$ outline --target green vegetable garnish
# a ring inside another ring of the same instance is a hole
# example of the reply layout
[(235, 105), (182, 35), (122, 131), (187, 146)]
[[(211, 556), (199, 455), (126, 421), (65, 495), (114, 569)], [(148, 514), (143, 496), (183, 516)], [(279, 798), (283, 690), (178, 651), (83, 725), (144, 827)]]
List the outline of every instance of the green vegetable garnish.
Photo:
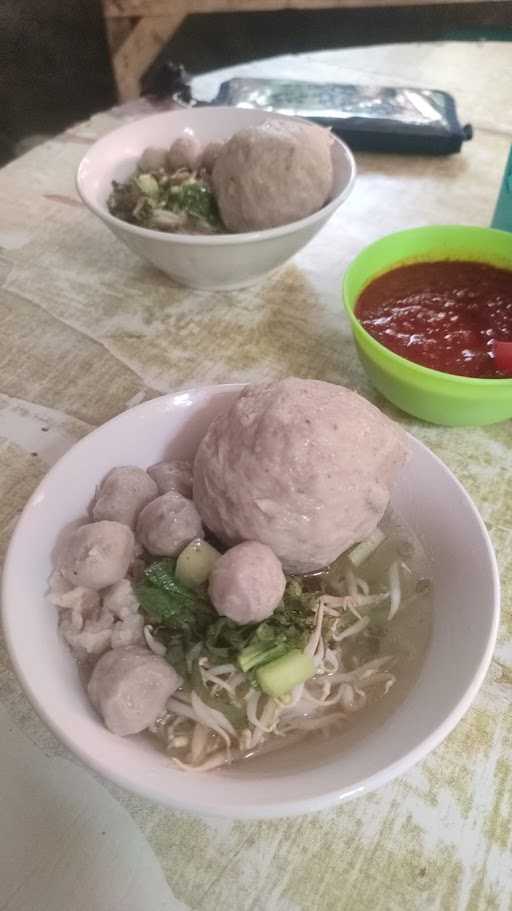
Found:
[(215, 198), (213, 194), (206, 184), (198, 180), (183, 183), (179, 190), (179, 192), (175, 194), (173, 200), (174, 206), (187, 212), (191, 215), (197, 218), (206, 220), (211, 225), (220, 225), (219, 215)]
[(148, 581), (155, 587), (164, 591), (190, 604), (194, 604), (199, 600), (205, 603), (208, 601), (206, 593), (193, 590), (177, 580), (175, 573), (175, 561), (168, 559), (163, 559), (150, 565), (144, 574), (144, 578)]
[(239, 625), (230, 619), (221, 617), (212, 622), (206, 631), (205, 642), (205, 653), (215, 660), (235, 660), (241, 650), (246, 646), (254, 631), (254, 625)]
[(318, 595), (303, 592), (301, 584), (297, 579), (290, 579), (287, 585), (282, 603), (265, 623), (265, 627), (270, 628), (274, 635), (283, 634), (290, 645), (300, 648), (304, 647), (314, 625), (314, 619), (312, 609), (312, 603)]
[(245, 647), (240, 653), (238, 657), (238, 663), (240, 668), (243, 672), (247, 672), (280, 657), (288, 652), (290, 648), (283, 636), (283, 641), (280, 642), (276, 639), (270, 646), (263, 643), (254, 642)]
[(288, 693), (296, 686), (304, 682), (317, 672), (312, 657), (294, 648), (283, 656), (260, 667), (256, 671), (256, 678), (261, 690), (271, 697), (278, 698)]
[(174, 573), (174, 560), (162, 560), (151, 564), (145, 572), (143, 581), (134, 588), (142, 609), (151, 622), (157, 623), (175, 632), (186, 633), (188, 638), (202, 636), (209, 624), (215, 619), (216, 615), (209, 603), (205, 593), (190, 590), (176, 579)]
[(175, 605), (170, 600), (166, 592), (162, 591), (144, 583), (139, 583), (135, 589), (140, 605), (144, 613), (152, 620), (160, 623), (164, 623), (175, 615)]
[(163, 170), (147, 173), (138, 171), (123, 183), (112, 181), (112, 190), (107, 202), (110, 213), (127, 222), (161, 230), (219, 232), (224, 230), (219, 214), (215, 197), (208, 183), (193, 172), (180, 172), (179, 176), (167, 173)]

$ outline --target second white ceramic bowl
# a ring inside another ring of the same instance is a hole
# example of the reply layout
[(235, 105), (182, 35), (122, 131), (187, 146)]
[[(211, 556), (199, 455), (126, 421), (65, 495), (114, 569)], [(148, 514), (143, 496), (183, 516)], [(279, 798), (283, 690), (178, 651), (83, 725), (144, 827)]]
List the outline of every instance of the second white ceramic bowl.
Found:
[(213, 386), (171, 394), (143, 404), (115, 418), (80, 441), (53, 468), (27, 503), (12, 539), (5, 565), (3, 585), (3, 620), (9, 652), (17, 674), (36, 710), (58, 737), (90, 767), (127, 789), (164, 805), (198, 813), (250, 818), (282, 816), (317, 810), (372, 790), (402, 773), (439, 744), (468, 709), (484, 677), (493, 652), (499, 615), (499, 583), (495, 558), (486, 529), (466, 492), (442, 462), (411, 436), (412, 457), (402, 473), (392, 497), (392, 507), (420, 538), (427, 553), (433, 585), (433, 622), (430, 643), (418, 677), (399, 704), (381, 701), (355, 718), (351, 728), (337, 738), (312, 740), (223, 770), (200, 774), (181, 773), (147, 735), (119, 738), (105, 728), (87, 699), (76, 665), (57, 630), (56, 612), (45, 596), (52, 567), (52, 551), (60, 530), (85, 512), (97, 484), (112, 467), (128, 463), (145, 467), (165, 457), (191, 458), (212, 417), (228, 407), (241, 388), (236, 386)]
[(259, 125), (267, 120), (291, 120), (280, 114), (227, 107), (211, 107), (171, 111), (150, 116), (127, 124), (109, 133), (94, 144), (81, 161), (77, 175), (77, 189), (84, 203), (134, 252), (167, 274), (177, 283), (203, 289), (233, 289), (251, 284), (291, 258), (313, 238), (350, 193), (355, 177), (355, 164), (351, 152), (343, 142), (334, 136), (331, 151), (334, 170), (334, 180), (331, 198), (322, 209), (308, 217), (284, 226), (262, 231), (239, 234), (207, 235), (173, 234), (142, 228), (122, 221), (109, 214), (106, 203), (113, 180), (123, 181), (132, 173), (142, 153), (148, 146), (169, 147), (176, 138), (185, 134), (197, 137), (202, 145), (217, 139), (225, 140), (242, 128)]

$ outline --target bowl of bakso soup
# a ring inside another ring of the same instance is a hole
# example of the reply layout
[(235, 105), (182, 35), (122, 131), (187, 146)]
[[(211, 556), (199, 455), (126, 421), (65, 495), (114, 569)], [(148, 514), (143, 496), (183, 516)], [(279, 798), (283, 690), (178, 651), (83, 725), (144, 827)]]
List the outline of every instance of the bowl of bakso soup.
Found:
[(341, 140), (325, 128), (306, 121), (271, 112), (224, 107), (167, 111), (124, 125), (98, 140), (86, 153), (77, 171), (77, 188), (84, 203), (132, 251), (182, 285), (207, 289), (229, 289), (249, 285), (283, 264), (314, 237), (351, 192), (355, 177), (355, 164), (351, 152)]
[(261, 384), (199, 387), (154, 399), (116, 417), (80, 441), (54, 466), (27, 504), (12, 539), (6, 561), (3, 588), (3, 619), (9, 651), (20, 681), (40, 716), (66, 745), (95, 771), (129, 790), (170, 807), (235, 817), (270, 817), (318, 810), (375, 788), (407, 770), (441, 742), (467, 710), (484, 677), (494, 646), (500, 604), (496, 563), (487, 532), (471, 500), (452, 474), (430, 451), (353, 390), (320, 381), (290, 378)]

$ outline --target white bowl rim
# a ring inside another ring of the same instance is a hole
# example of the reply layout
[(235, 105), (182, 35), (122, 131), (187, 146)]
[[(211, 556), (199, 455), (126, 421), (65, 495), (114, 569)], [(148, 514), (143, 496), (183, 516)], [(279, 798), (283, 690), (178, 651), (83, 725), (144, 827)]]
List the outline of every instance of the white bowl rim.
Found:
[[(147, 123), (154, 119), (190, 110), (185, 108), (181, 108), (175, 111), (161, 112), (147, 116), (120, 126), (96, 140), (81, 160), (78, 167), (75, 180), (77, 191), (85, 205), (107, 224), (114, 228), (124, 230), (133, 235), (185, 245), (197, 245), (214, 246), (232, 244), (236, 245), (260, 241), (265, 241), (284, 236), (312, 225), (323, 218), (331, 215), (351, 193), (357, 174), (355, 159), (349, 147), (335, 133), (331, 134), (335, 143), (341, 147), (350, 167), (350, 176), (344, 187), (327, 203), (320, 209), (305, 218), (274, 228), (243, 233), (208, 235), (164, 232), (131, 224), (111, 215), (106, 206), (102, 206), (91, 200), (86, 187), (86, 171), (91, 153), (105, 140), (124, 131), (128, 132), (141, 123)], [(297, 120), (302, 121), (305, 119), (272, 112), (266, 112), (271, 119)], [(215, 106), (216, 111), (233, 113), (237, 108), (225, 106)], [(202, 108), (191, 108), (190, 111), (197, 113)]]
[(90, 438), (100, 434), (108, 426), (113, 427), (129, 413), (140, 413), (158, 401), (181, 395), (244, 389), (246, 383), (230, 383), (180, 388), (122, 412), (96, 428), (71, 447), (52, 467), (41, 481), (25, 505), (10, 540), (4, 564), (1, 592), (2, 621), (8, 653), (18, 679), (28, 699), (39, 716), (47, 726), (68, 749), (95, 772), (130, 792), (175, 810), (182, 810), (199, 815), (245, 819), (277, 818), (296, 816), (329, 808), (359, 795), (372, 792), (406, 772), (438, 746), (452, 731), (470, 707), (483, 683), (493, 655), (498, 632), (500, 613), (500, 580), (496, 556), (486, 527), (473, 501), (461, 483), (442, 460), (418, 439), (407, 432), (417, 446), (424, 451), (447, 472), (469, 506), (484, 541), (491, 573), (493, 600), (492, 620), (482, 656), (473, 676), (471, 683), (444, 721), (411, 750), (349, 790), (331, 790), (312, 797), (267, 803), (246, 801), (243, 806), (226, 803), (221, 807), (204, 808), (191, 801), (184, 801), (174, 794), (163, 795), (161, 789), (147, 781), (140, 785), (117, 769), (78, 746), (65, 728), (55, 721), (29, 680), (18, 660), (9, 620), (9, 604), (15, 604), (15, 576), (12, 567), (18, 539), (22, 534), (32, 505), (38, 498), (47, 479), (57, 472), (63, 462), (73, 457)]

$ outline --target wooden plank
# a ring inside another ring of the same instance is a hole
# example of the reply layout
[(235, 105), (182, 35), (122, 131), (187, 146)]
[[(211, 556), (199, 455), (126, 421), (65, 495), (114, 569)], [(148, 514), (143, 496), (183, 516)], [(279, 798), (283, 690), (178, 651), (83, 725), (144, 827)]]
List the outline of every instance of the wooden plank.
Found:
[(144, 18), (140, 20), (119, 49), (113, 58), (113, 70), (120, 100), (125, 101), (138, 97), (140, 93), (140, 78), (164, 45), (172, 36), (179, 27), (185, 16), (184, 6), (180, 3), (178, 8), (170, 15), (153, 18)]
[(129, 35), (134, 25), (132, 18), (106, 18), (105, 25), (108, 43), (111, 55), (113, 57)]
[[(444, 5), (453, 5), (454, 0), (190, 0), (187, 4), (187, 14), (200, 13), (229, 12), (266, 11), (289, 9), (318, 9), (405, 6)], [(177, 0), (103, 0), (104, 13), (107, 18), (134, 16), (145, 17), (168, 17)], [(482, 0), (457, 0), (455, 2), (478, 3)], [(499, 0), (483, 0), (484, 2), (499, 2)]]

